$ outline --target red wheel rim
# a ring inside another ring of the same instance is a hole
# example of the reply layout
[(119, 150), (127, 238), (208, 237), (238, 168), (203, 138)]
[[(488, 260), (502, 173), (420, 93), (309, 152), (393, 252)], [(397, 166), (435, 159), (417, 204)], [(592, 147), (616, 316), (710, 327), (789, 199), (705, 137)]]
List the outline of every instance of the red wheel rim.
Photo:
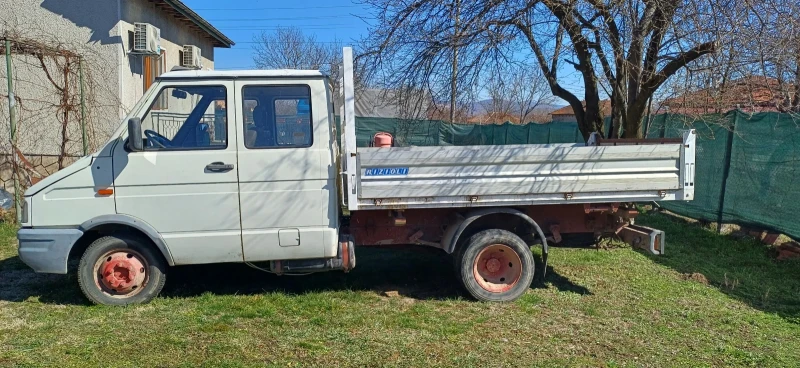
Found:
[(517, 253), (510, 247), (504, 244), (494, 244), (482, 249), (474, 261), (473, 270), (473, 275), (477, 283), (485, 290), (494, 293), (501, 293), (506, 292), (515, 286), (522, 276), (522, 265), (521, 259)]
[(144, 257), (137, 252), (130, 250), (114, 250), (108, 252), (97, 260), (94, 269), (95, 282), (99, 289), (109, 296), (120, 298), (126, 298), (138, 294), (143, 289), (148, 280), (148, 265)]

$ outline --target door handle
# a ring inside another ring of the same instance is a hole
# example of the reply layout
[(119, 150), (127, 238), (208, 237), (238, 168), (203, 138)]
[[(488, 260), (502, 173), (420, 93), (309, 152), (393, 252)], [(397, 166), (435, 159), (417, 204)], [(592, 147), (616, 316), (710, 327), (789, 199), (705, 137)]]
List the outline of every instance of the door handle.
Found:
[(216, 172), (224, 172), (228, 171), (233, 170), (234, 166), (233, 164), (226, 164), (222, 162), (214, 162), (209, 164), (205, 167), (207, 171)]

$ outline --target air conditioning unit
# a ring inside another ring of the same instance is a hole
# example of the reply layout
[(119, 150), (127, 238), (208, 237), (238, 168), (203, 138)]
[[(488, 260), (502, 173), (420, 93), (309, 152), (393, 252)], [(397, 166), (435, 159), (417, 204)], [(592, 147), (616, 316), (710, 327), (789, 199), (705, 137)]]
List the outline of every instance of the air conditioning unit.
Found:
[(134, 23), (134, 37), (133, 52), (145, 54), (160, 54), (160, 30), (149, 23)]
[(183, 55), (182, 62), (181, 66), (191, 68), (200, 69), (202, 68), (201, 57), (201, 50), (199, 47), (192, 45), (183, 45)]

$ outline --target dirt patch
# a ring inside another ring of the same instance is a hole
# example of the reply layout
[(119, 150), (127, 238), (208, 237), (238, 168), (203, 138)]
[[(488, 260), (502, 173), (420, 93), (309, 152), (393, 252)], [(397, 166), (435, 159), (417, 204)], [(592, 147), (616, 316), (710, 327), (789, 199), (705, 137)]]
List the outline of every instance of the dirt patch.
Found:
[(379, 293), (382, 299), (387, 301), (391, 299), (399, 301), (406, 304), (413, 304), (418, 300), (412, 297), (407, 294), (407, 290), (385, 290)]
[(707, 279), (703, 274), (699, 273), (686, 273), (681, 275), (681, 279), (689, 281), (694, 281), (705, 285), (709, 285), (709, 281)]
[(398, 291), (394, 290), (390, 291), (383, 291), (381, 294), (382, 296), (390, 298), (395, 298), (400, 296)]

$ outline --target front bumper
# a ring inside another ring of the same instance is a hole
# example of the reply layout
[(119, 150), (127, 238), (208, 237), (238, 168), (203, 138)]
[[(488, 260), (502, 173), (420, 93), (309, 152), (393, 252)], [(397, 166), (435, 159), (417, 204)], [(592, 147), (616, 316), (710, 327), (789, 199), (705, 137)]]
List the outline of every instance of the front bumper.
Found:
[(19, 258), (36, 272), (43, 273), (67, 274), (67, 261), (71, 248), (75, 243), (83, 234), (82, 230), (74, 229), (23, 228), (18, 231), (17, 236), (19, 243)]

